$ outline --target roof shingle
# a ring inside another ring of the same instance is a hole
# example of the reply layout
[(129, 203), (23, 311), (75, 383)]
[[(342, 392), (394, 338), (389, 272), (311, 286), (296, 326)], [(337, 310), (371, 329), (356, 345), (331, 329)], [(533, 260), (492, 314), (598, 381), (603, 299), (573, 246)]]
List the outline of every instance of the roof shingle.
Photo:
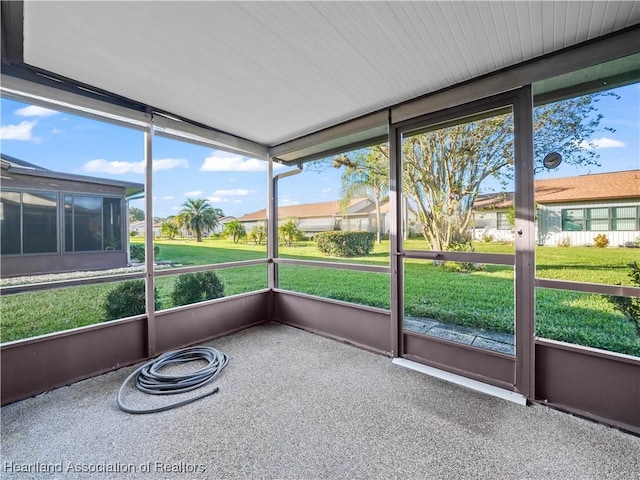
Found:
[[(588, 201), (632, 199), (640, 199), (640, 170), (630, 170), (626, 171), (601, 173), (548, 179), (535, 180), (535, 202), (541, 204)], [(480, 195), (474, 203), (475, 208), (479, 209), (491, 207), (496, 208), (506, 208), (513, 204), (514, 192), (507, 193)]]

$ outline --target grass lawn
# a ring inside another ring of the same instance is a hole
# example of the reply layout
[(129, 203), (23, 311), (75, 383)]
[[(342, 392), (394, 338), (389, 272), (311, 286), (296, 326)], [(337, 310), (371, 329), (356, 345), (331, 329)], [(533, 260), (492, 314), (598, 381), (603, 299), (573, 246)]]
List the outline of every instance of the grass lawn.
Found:
[[(443, 321), (504, 332), (513, 332), (513, 267), (490, 265), (474, 273), (457, 273), (435, 265), (431, 262), (408, 259), (405, 263), (405, 316), (435, 318)], [(630, 322), (614, 309), (604, 296), (538, 288), (536, 295), (536, 331), (539, 336), (632, 354), (640, 356), (640, 340)], [(113, 285), (94, 285), (7, 296), (2, 298), (2, 342), (8, 341), (99, 322), (102, 318), (102, 302)], [(292, 265), (280, 265), (280, 288), (389, 309), (389, 276), (385, 274), (341, 270)], [(537, 277), (611, 284), (631, 284), (625, 265), (637, 259), (639, 250), (618, 248), (602, 249), (583, 247), (537, 247)], [(157, 240), (160, 250), (157, 260), (187, 266), (266, 258), (266, 245), (239, 244), (217, 239), (205, 239), (200, 245), (192, 240)], [(300, 242), (290, 247), (279, 246), (280, 257), (385, 265), (389, 263), (388, 242), (377, 245), (370, 256), (349, 259), (320, 256), (313, 242)], [(266, 288), (266, 265), (217, 270), (217, 274), (225, 283), (225, 296)], [(156, 281), (161, 308), (172, 308), (171, 293), (176, 276), (158, 277)], [(476, 248), (479, 252), (514, 253), (514, 246), (491, 243), (477, 243)], [(419, 250), (425, 248), (421, 240), (408, 240), (405, 248)], [(132, 239), (136, 244), (143, 239)]]

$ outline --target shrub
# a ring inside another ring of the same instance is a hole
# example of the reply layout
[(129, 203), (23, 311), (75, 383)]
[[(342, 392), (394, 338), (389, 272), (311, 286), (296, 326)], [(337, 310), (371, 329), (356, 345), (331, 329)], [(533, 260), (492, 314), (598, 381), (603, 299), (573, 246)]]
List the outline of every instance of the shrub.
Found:
[(558, 242), (558, 246), (563, 247), (570, 247), (572, 244), (571, 239), (569, 236), (565, 236)]
[(175, 283), (171, 296), (174, 306), (186, 305), (212, 299), (219, 298), (224, 296), (224, 285), (214, 272), (209, 271), (183, 274), (179, 276)]
[[(128, 317), (136, 315), (144, 314), (146, 310), (145, 299), (145, 284), (144, 280), (134, 280), (121, 283), (108, 293), (103, 306), (105, 313), (105, 321)], [(154, 293), (156, 310), (160, 308), (160, 304), (157, 299), (157, 288)]]
[[(635, 326), (636, 334), (640, 337), (640, 297), (628, 297), (610, 296), (609, 301), (613, 304), (615, 309), (621, 312)], [(640, 265), (638, 262), (634, 262), (627, 265), (631, 270), (628, 274), (634, 284), (640, 287)]]
[(609, 240), (605, 234), (599, 234), (594, 237), (594, 243), (596, 247), (601, 248), (607, 247), (609, 243)]
[(374, 232), (355, 232), (331, 231), (316, 234), (314, 238), (319, 251), (324, 254), (342, 257), (350, 257), (368, 255), (373, 250), (375, 237)]
[[(145, 261), (145, 248), (143, 244), (131, 244), (130, 247), (130, 256), (132, 260), (135, 260), (141, 263)], [(157, 258), (159, 255), (159, 246), (154, 244), (154, 258)]]
[(246, 237), (247, 235), (244, 225), (237, 220), (234, 220), (229, 222), (224, 225), (224, 235), (228, 238), (232, 238), (233, 243), (237, 244), (239, 240)]
[(172, 221), (164, 221), (161, 225), (161, 235), (166, 237), (171, 240), (175, 238), (179, 233), (179, 229), (176, 223)]
[(294, 241), (299, 241), (303, 236), (301, 231), (298, 227), (298, 221), (295, 219), (290, 219), (280, 226), (278, 230), (280, 236), (287, 246), (291, 246)]
[(134, 237), (138, 235), (138, 232), (136, 231), (131, 231), (130, 234), (131, 237)]
[(484, 234), (482, 237), (482, 241), (487, 243), (495, 241), (493, 235), (488, 234)]
[[(454, 235), (449, 244), (447, 250), (457, 252), (475, 252), (476, 250), (471, 237), (467, 234), (462, 234), (460, 235)], [(485, 269), (484, 265), (467, 262), (448, 262), (443, 263), (444, 268), (451, 271), (463, 273), (468, 273)]]
[(254, 244), (258, 245), (262, 243), (266, 236), (266, 228), (262, 225), (258, 225), (253, 227), (247, 236), (248, 240), (252, 241)]

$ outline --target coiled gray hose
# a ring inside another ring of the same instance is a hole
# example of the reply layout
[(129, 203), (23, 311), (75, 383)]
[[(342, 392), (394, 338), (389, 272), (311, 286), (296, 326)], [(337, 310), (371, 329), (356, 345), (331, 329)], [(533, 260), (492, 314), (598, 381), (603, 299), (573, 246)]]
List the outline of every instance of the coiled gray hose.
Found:
[[(163, 395), (183, 393), (197, 389), (211, 383), (228, 363), (228, 357), (223, 353), (213, 348), (198, 346), (164, 353), (156, 359), (148, 362), (140, 367), (130, 374), (120, 387), (117, 396), (117, 404), (120, 409), (130, 414), (145, 414), (159, 412), (182, 406), (217, 392), (218, 387), (204, 393), (188, 399), (160, 407), (147, 409), (137, 409), (128, 407), (124, 405), (121, 398), (122, 392), (126, 385), (137, 375), (136, 386), (140, 391), (154, 395)], [(169, 365), (188, 362), (196, 360), (205, 360), (208, 364), (200, 369), (184, 375), (167, 375), (158, 372)]]

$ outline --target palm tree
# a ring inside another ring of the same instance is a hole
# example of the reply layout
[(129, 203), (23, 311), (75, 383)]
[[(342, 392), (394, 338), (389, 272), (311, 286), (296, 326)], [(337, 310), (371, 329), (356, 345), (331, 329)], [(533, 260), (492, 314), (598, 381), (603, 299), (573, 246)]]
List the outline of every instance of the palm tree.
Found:
[(202, 242), (202, 232), (212, 229), (219, 224), (218, 219), (224, 215), (220, 209), (212, 207), (207, 199), (195, 199), (189, 198), (183, 203), (181, 212), (174, 218), (177, 225), (184, 228), (188, 231), (193, 233), (196, 237), (196, 242)]
[(381, 145), (365, 150), (360, 150), (350, 154), (334, 158), (333, 164), (335, 168), (346, 167), (342, 177), (341, 205), (346, 209), (350, 201), (357, 197), (371, 194), (375, 203), (376, 213), (376, 227), (377, 243), (381, 243), (381, 214), (380, 210), (381, 202), (389, 187), (388, 166), (388, 154), (386, 145)]

